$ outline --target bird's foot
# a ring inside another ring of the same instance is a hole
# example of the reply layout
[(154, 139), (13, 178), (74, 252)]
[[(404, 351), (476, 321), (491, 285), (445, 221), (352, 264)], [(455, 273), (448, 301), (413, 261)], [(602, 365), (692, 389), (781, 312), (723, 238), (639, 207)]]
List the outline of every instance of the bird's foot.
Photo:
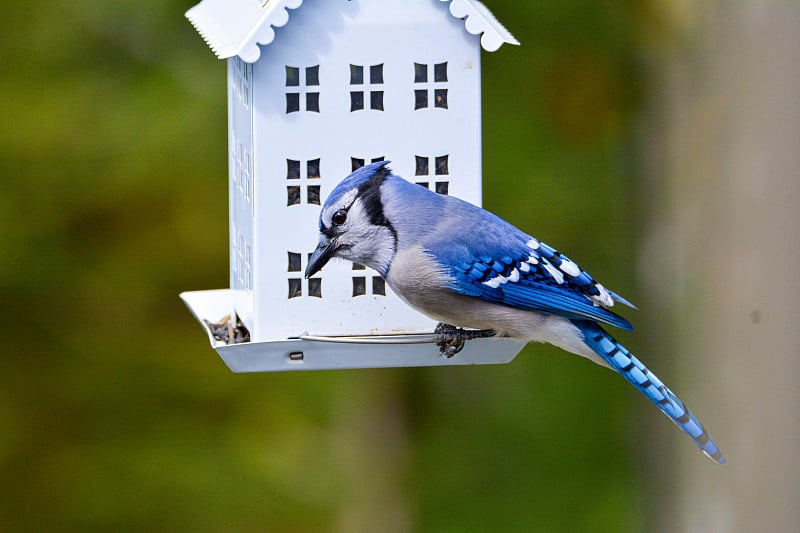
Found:
[(462, 350), (466, 341), (479, 338), (488, 338), (496, 335), (495, 330), (467, 330), (443, 323), (439, 323), (434, 331), (438, 339), (436, 344), (440, 349), (440, 354), (449, 358), (451, 358)]

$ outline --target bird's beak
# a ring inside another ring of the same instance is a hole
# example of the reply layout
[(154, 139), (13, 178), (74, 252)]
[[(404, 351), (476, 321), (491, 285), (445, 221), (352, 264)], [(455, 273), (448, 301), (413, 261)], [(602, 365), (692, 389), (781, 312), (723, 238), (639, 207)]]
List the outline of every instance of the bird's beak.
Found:
[(307, 267), (305, 271), (305, 277), (308, 278), (321, 270), (334, 255), (336, 248), (334, 240), (330, 239), (324, 235), (321, 235), (318, 245), (309, 259)]

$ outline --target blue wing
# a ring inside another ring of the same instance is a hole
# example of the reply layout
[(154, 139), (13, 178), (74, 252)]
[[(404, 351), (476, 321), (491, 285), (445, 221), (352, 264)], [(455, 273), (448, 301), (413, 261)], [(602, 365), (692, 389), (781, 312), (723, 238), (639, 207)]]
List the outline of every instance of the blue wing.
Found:
[(604, 308), (612, 306), (615, 300), (630, 305), (627, 301), (605, 288), (568, 258), (554, 249), (525, 234), (498, 218), (488, 219), (489, 225), (504, 232), (502, 239), (492, 232), (478, 230), (465, 242), (460, 244), (454, 252), (452, 248), (445, 258), (442, 254), (434, 254), (440, 262), (448, 268), (452, 280), (451, 289), (458, 293), (479, 298), (485, 301), (573, 319), (587, 319), (629, 330), (634, 329), (628, 320)]

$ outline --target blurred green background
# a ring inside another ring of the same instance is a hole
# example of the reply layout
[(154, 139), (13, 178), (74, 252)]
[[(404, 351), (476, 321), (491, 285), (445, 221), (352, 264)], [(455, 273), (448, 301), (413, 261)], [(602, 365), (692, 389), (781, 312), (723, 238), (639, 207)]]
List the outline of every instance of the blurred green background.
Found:
[[(182, 14), (193, 1), (73, 1), (0, 5), (0, 117), (0, 329), (4, 342), (0, 398), (0, 531), (646, 531), (661, 495), (659, 475), (668, 470), (646, 445), (686, 447), (693, 468), (714, 468), (619, 376), (547, 346), (530, 346), (508, 366), (238, 375), (227, 370), (177, 296), (180, 291), (228, 286), (225, 63), (216, 59)], [(484, 205), (572, 256), (601, 281), (646, 309), (636, 272), (643, 225), (651, 205), (643, 197), (653, 192), (642, 182), (641, 128), (654, 57), (684, 22), (676, 5), (653, 0), (530, 2), (486, 2), (523, 45), (484, 55)], [(638, 325), (639, 335), (619, 335), (636, 352), (655, 346), (646, 312), (625, 314)], [(682, 378), (665, 355), (643, 357), (679, 392)]]

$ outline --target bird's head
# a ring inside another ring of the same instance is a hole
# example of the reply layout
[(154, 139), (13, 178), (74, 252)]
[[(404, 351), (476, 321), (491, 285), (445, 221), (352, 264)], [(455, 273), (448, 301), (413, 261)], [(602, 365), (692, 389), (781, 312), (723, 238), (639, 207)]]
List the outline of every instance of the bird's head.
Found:
[(318, 244), (309, 261), (304, 275), (308, 277), (321, 270), (330, 259), (337, 257), (370, 267), (385, 277), (396, 249), (397, 235), (390, 221), (385, 218), (381, 194), (381, 187), (391, 172), (385, 160), (359, 168), (339, 183), (331, 193), (322, 208), (319, 221), (320, 236)]

